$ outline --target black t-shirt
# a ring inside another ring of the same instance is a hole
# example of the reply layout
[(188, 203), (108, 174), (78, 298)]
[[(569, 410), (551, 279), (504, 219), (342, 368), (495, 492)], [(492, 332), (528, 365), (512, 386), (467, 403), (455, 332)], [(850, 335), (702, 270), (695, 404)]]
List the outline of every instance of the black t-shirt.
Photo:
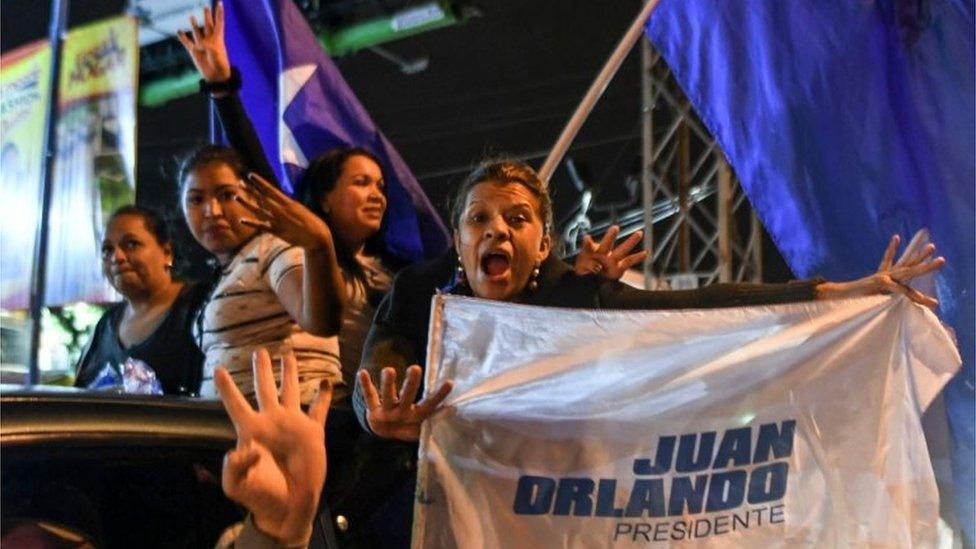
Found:
[(199, 284), (188, 283), (184, 286), (160, 325), (147, 339), (126, 349), (122, 347), (118, 334), (118, 327), (125, 309), (125, 303), (118, 303), (107, 310), (99, 321), (86, 348), (77, 365), (75, 386), (87, 387), (107, 363), (121, 373), (121, 365), (130, 357), (143, 361), (153, 369), (165, 394), (182, 395), (195, 395), (199, 391), (204, 357), (193, 338), (192, 329), (198, 309), (206, 296), (206, 288)]

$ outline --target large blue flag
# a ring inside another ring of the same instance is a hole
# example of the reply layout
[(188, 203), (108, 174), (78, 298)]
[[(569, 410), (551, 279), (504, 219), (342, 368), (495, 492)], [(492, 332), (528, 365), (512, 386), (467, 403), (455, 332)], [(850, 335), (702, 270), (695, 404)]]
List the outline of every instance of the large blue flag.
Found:
[(298, 178), (310, 159), (333, 148), (343, 146), (361, 146), (380, 157), (387, 186), (388, 205), (384, 237), (388, 251), (404, 260), (413, 261), (434, 257), (445, 249), (448, 243), (448, 231), (404, 161), (374, 123), (317, 40), (304, 17), (291, 0), (225, 0), (225, 37), (231, 61), (245, 75), (241, 98), (271, 165), (285, 191), (291, 193)]
[(893, 233), (908, 235), (925, 226), (948, 263), (937, 278), (940, 316), (955, 328), (965, 365), (944, 391), (951, 432), (957, 513), (970, 540), (974, 540), (974, 302), (974, 190), (976, 174), (974, 167), (974, 67), (974, 8), (972, 0), (845, 0), (819, 1), (749, 0), (662, 0), (645, 31), (666, 60), (693, 104), (728, 156), (760, 218), (797, 275), (804, 277), (819, 274), (838, 280), (859, 277), (876, 268), (882, 250)]

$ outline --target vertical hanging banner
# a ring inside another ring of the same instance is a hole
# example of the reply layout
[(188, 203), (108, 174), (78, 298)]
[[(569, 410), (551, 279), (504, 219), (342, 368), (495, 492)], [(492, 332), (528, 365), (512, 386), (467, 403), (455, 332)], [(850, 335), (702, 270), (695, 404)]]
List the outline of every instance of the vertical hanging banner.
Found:
[(950, 336), (931, 312), (902, 298), (879, 297), (716, 310), (626, 312), (553, 309), (438, 295), (434, 301), (425, 385), (431, 388), (450, 378), (456, 383), (444, 409), (425, 423), (421, 437), (413, 547), (582, 547), (667, 545), (718, 547), (900, 547), (937, 545), (939, 499), (919, 416), (959, 367), (960, 357)]
[[(136, 93), (138, 73), (138, 23), (133, 17), (117, 17), (70, 31), (64, 42), (58, 95), (59, 113), (53, 196), (50, 223), (45, 305), (57, 305), (78, 301), (107, 302), (117, 297), (101, 274), (99, 247), (105, 219), (116, 207), (134, 201)], [(0, 173), (2, 222), (0, 229), (0, 307), (7, 309), (27, 308), (36, 228), (39, 216), (49, 77), (50, 47), (43, 41), (4, 55), (0, 61), (0, 80), (2, 87), (2, 161)]]
[(50, 62), (50, 47), (43, 41), (27, 45), (2, 56), (0, 60), (0, 169), (0, 263), (0, 308), (7, 310), (28, 308), (31, 272), (40, 199), (39, 191), (43, 168), (43, 153), (46, 125)]
[(117, 207), (134, 201), (136, 94), (138, 71), (138, 24), (133, 17), (118, 17), (72, 30), (65, 40), (60, 76), (58, 137), (54, 184), (54, 198), (50, 215), (50, 234), (47, 285), (47, 305), (55, 305), (75, 301), (103, 302), (113, 300), (116, 295), (101, 275), (99, 245), (106, 217)]

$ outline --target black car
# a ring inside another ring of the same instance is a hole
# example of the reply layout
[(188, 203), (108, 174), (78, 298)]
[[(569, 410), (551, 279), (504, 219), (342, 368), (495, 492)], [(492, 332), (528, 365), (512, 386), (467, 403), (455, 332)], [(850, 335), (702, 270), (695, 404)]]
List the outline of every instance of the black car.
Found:
[(223, 455), (235, 442), (235, 431), (219, 402), (167, 397), (116, 395), (45, 387), (32, 390), (8, 386), (0, 390), (0, 450), (2, 457), (0, 520), (4, 547), (30, 546), (53, 547), (213, 547), (225, 529), (243, 519), (244, 511), (224, 497), (220, 487), (220, 468)]

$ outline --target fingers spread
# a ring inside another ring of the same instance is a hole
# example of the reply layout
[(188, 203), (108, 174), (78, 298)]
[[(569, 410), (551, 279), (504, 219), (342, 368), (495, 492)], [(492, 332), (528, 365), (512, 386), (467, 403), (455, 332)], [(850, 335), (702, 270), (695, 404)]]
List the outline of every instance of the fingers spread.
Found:
[(608, 230), (603, 237), (600, 242), (597, 252), (604, 254), (609, 253), (614, 242), (620, 231), (619, 226), (613, 225)]
[(897, 281), (889, 277), (885, 277), (882, 281), (882, 285), (888, 292), (900, 294), (915, 302), (927, 307), (934, 307), (938, 304), (937, 300), (911, 287)]
[(193, 41), (185, 32), (186, 31), (178, 30), (177, 29), (176, 34), (178, 40), (192, 57), (194, 50), (195, 45)]
[(251, 201), (240, 195), (235, 195), (234, 200), (239, 203), (252, 212), (256, 214), (263, 219), (269, 219), (272, 217), (270, 212), (255, 201)]
[(943, 267), (946, 263), (945, 258), (941, 256), (933, 260), (915, 265), (909, 269), (909, 275), (906, 279), (911, 279), (937, 270)]
[(907, 259), (917, 254), (920, 248), (929, 241), (929, 235), (927, 229), (922, 228), (916, 232), (911, 239), (896, 264), (902, 264)]
[(907, 252), (899, 262), (898, 266), (910, 267), (918, 265), (926, 259), (934, 254), (936, 248), (934, 244), (929, 243), (920, 250), (914, 253), (909, 258)]
[(256, 173), (252, 172), (247, 174), (247, 178), (251, 183), (253, 188), (257, 190), (261, 195), (269, 199), (280, 202), (284, 200), (291, 200), (274, 185)]
[(395, 407), (397, 401), (396, 388), (396, 373), (395, 369), (391, 367), (386, 367), (381, 372), (381, 381), (380, 392), (382, 399), (381, 406), (388, 409)]
[(198, 23), (194, 15), (190, 15), (190, 22), (191, 24), (193, 37), (195, 42), (199, 42), (203, 39), (204, 33), (203, 29)]
[(642, 231), (638, 231), (628, 236), (620, 245), (615, 248), (611, 254), (611, 257), (615, 260), (619, 260), (628, 254), (642, 239)]
[(224, 10), (223, 1), (217, 2), (215, 19), (214, 22), (215, 33), (219, 36), (223, 36), (224, 26)]
[(595, 252), (598, 248), (598, 246), (589, 234), (583, 236), (582, 249), (591, 252)]
[(269, 410), (279, 405), (271, 360), (267, 350), (262, 348), (254, 352), (252, 356), (252, 366), (255, 389), (258, 405), (260, 410)]
[(224, 407), (234, 424), (239, 437), (240, 436), (254, 412), (250, 404), (241, 393), (233, 381), (230, 375), (224, 367), (218, 367), (214, 374), (214, 383)]
[(423, 420), (434, 412), (446, 398), (453, 388), (453, 382), (449, 380), (443, 383), (434, 393), (429, 395), (416, 405), (415, 410), (419, 420)]
[(209, 6), (204, 8), (203, 16), (204, 28), (207, 35), (212, 35), (214, 27), (213, 16), (211, 10)]
[(399, 394), (399, 406), (405, 408), (409, 408), (414, 402), (416, 398), (417, 392), (420, 386), (422, 371), (420, 367), (416, 365), (412, 365), (407, 369), (404, 381)]
[(271, 232), (274, 228), (270, 222), (260, 221), (244, 218), (240, 218), (239, 220), (242, 224), (259, 229)]
[(646, 259), (649, 254), (649, 252), (645, 250), (631, 255), (619, 261), (620, 269), (626, 270), (633, 266), (638, 264), (642, 262)]
[(358, 380), (368, 409), (375, 409), (381, 407), (381, 403), (379, 395), (376, 388), (371, 379), (369, 372), (365, 370), (360, 370), (358, 373)]
[(283, 406), (296, 409), (300, 408), (300, 389), (298, 377), (298, 370), (297, 361), (293, 353), (289, 352), (281, 360), (282, 365), (281, 370), (281, 402)]
[(882, 260), (879, 265), (878, 270), (881, 271), (886, 271), (891, 268), (894, 256), (900, 242), (900, 236), (896, 234), (897, 235), (893, 235), (884, 253)]

